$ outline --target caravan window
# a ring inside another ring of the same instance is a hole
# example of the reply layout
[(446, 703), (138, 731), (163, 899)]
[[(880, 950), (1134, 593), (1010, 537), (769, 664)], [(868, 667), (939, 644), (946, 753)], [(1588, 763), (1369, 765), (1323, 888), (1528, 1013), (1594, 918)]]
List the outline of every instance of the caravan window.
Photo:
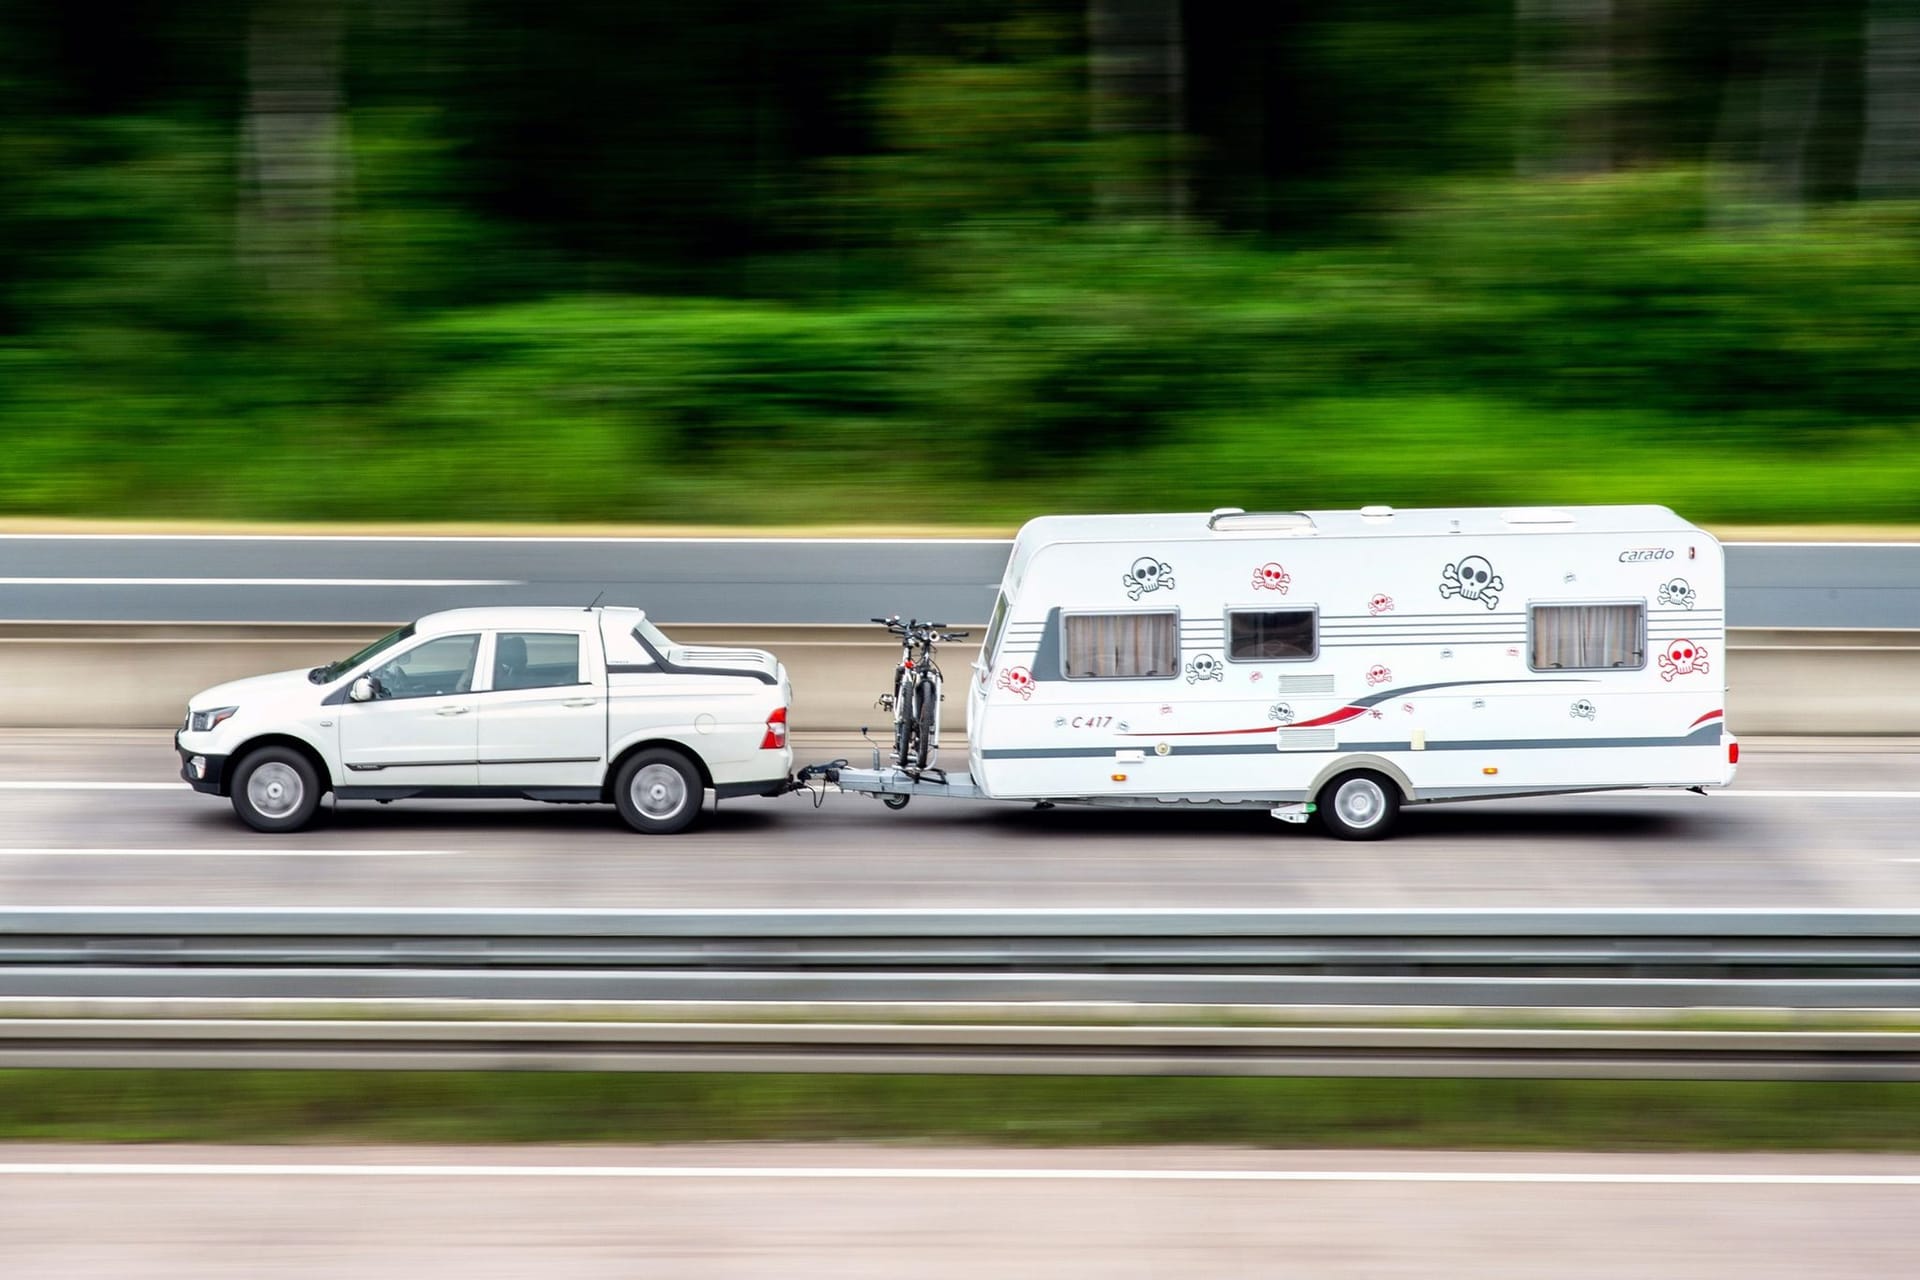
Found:
[(1173, 678), (1180, 673), (1178, 614), (1173, 612), (1092, 614), (1067, 615), (1063, 619), (1062, 675), (1068, 679), (1112, 679)]
[(1003, 590), (997, 596), (989, 626), (980, 651), (980, 660), (983, 667), (991, 666), (995, 659), (999, 640), (1007, 621), (1009, 610), (1008, 598)]
[(1535, 605), (1530, 608), (1530, 667), (1534, 670), (1584, 670), (1637, 669), (1645, 667), (1646, 603), (1623, 603), (1563, 605)]
[(1308, 660), (1317, 656), (1317, 611), (1313, 609), (1269, 610), (1235, 610), (1228, 611), (1228, 658), (1234, 661)]

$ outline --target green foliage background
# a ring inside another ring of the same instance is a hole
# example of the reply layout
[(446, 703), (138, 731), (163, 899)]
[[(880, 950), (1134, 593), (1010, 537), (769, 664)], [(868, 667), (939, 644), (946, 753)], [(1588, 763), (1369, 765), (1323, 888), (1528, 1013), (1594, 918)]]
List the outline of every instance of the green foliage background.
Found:
[[(1713, 84), (1686, 98), (1684, 62), (1718, 37), (1687, 27), (1652, 94), (1666, 133), (1633, 161), (1570, 174), (1516, 165), (1516, 139), (1566, 116), (1564, 84), (1516, 80), (1509, 5), (1310, 4), (1282, 34), (1327, 147), (1236, 170), (1224, 135), (1185, 134), (1170, 159), (1144, 135), (1088, 127), (1088, 59), (1077, 8), (1028, 4), (770, 7), (601, 6), (480, 4), (462, 32), (429, 41), (371, 8), (343, 7), (343, 177), (322, 244), (288, 266), (245, 253), (244, 101), (250, 5), (152, 6), (134, 24), (167, 58), (142, 79), (74, 34), (51, 6), (0, 6), (0, 13), (0, 509), (2, 514), (313, 520), (1012, 522), (1042, 510), (1651, 501), (1724, 522), (1913, 519), (1920, 468), (1920, 204), (1803, 190), (1787, 201), (1758, 174), (1704, 162)], [(1186, 205), (1127, 197), (1180, 188)]]

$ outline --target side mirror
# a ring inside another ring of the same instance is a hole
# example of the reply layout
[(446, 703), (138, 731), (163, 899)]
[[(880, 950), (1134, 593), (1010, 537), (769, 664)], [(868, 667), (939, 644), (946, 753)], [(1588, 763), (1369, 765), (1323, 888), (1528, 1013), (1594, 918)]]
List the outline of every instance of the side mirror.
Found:
[(376, 685), (371, 677), (363, 675), (354, 681), (349, 692), (349, 699), (354, 702), (367, 702), (373, 700), (376, 695)]

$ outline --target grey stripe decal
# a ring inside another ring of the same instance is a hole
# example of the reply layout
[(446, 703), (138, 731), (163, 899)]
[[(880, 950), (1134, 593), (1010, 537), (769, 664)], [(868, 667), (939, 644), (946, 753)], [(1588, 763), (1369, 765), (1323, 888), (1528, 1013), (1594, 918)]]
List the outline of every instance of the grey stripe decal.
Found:
[[(1633, 737), (1582, 739), (1496, 739), (1473, 741), (1428, 742), (1425, 751), (1589, 749), (1605, 749), (1718, 745), (1721, 724), (1717, 721), (1681, 737)], [(982, 750), (983, 759), (1096, 758), (1114, 759), (1121, 747), (1099, 748), (1078, 747)], [(1282, 751), (1269, 742), (1256, 745), (1175, 746), (1172, 755), (1181, 757), (1201, 755), (1259, 755), (1310, 754), (1314, 752)], [(1345, 742), (1320, 754), (1412, 752), (1410, 741), (1392, 742)]]
[(601, 758), (595, 757), (548, 758), (492, 759), (483, 759), (478, 762), (482, 766), (566, 764), (586, 764), (599, 763)]
[(366, 763), (347, 763), (345, 767), (353, 772), (374, 772), (392, 768), (470, 767), (479, 764), (479, 760), (463, 760), (459, 761), (405, 761), (382, 764)]
[(709, 667), (675, 664), (651, 645), (637, 625), (631, 634), (656, 662), (659, 671), (669, 674), (682, 675), (702, 675), (752, 679), (768, 685), (774, 685), (778, 682), (773, 674), (760, 671), (735, 668)]

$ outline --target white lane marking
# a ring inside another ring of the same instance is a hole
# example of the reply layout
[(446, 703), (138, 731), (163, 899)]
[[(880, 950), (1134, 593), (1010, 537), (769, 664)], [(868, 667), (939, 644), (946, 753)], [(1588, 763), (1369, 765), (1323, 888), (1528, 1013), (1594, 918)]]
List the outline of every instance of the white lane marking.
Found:
[(0, 577), (0, 586), (98, 587), (102, 586), (203, 587), (452, 588), (518, 586), (529, 585), (523, 580), (464, 579), (362, 579), (340, 578), (181, 578), (159, 577)]
[(163, 782), (83, 781), (51, 780), (41, 781), (29, 780), (0, 781), (0, 791), (75, 791), (96, 792), (119, 791), (191, 791), (183, 781)]
[(267, 1177), (532, 1179), (880, 1180), (891, 1181), (1058, 1181), (1272, 1183), (1529, 1184), (1688, 1186), (1920, 1187), (1920, 1174), (1675, 1172), (1625, 1171), (1621, 1172), (1223, 1169), (888, 1167), (834, 1166), (659, 1166), (371, 1164), (288, 1163), (0, 1162), (0, 1176)]
[(161, 857), (210, 858), (391, 858), (453, 856), (459, 852), (446, 850), (354, 849), (306, 849), (162, 848), (72, 848), (62, 847), (10, 848), (0, 847), (0, 858), (15, 857), (102, 857), (125, 858)]
[(1859, 790), (1855, 789), (1837, 790), (1788, 789), (1767, 790), (1742, 788), (1738, 789), (1716, 789), (1711, 794), (1732, 797), (1766, 797), (1784, 799), (1844, 799), (1909, 800), (1920, 799), (1920, 790)]
[[(1747, 798), (1863, 800), (1920, 800), (1920, 790), (1874, 790), (1842, 789), (1830, 790), (1742, 788), (1736, 789), (1713, 788), (1711, 795)], [(184, 782), (137, 782), (58, 780), (0, 780), (0, 791), (178, 791), (186, 795), (191, 791)], [(1671, 794), (1651, 789), (1630, 790), (1616, 793), (1598, 792), (1584, 794), (1579, 798), (1592, 799), (1641, 800), (1651, 795), (1677, 799), (1679, 793)]]

